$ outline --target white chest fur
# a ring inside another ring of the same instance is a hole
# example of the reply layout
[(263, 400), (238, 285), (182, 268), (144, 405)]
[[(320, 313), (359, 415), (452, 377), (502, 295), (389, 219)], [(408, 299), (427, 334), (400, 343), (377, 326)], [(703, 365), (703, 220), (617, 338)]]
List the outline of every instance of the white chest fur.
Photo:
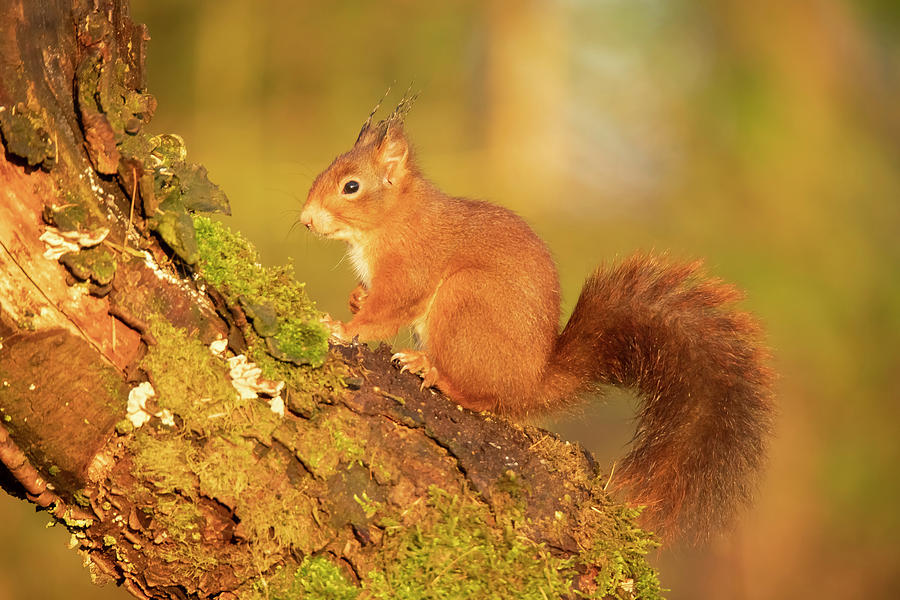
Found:
[(365, 249), (362, 245), (350, 242), (347, 255), (361, 283), (368, 288), (371, 284), (371, 270), (368, 258), (366, 255)]

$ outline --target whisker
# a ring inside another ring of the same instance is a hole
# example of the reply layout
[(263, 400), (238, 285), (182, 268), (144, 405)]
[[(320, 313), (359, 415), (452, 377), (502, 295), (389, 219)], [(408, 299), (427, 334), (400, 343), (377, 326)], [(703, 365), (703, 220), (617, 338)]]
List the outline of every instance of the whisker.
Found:
[(339, 261), (333, 266), (331, 270), (334, 271), (338, 269), (343, 263), (347, 257), (346, 253), (341, 256), (341, 257)]
[(293, 223), (291, 225), (288, 231), (284, 236), (284, 240), (286, 240), (292, 235), (294, 230), (299, 223), (300, 225), (300, 223), (299, 219), (295, 219)]

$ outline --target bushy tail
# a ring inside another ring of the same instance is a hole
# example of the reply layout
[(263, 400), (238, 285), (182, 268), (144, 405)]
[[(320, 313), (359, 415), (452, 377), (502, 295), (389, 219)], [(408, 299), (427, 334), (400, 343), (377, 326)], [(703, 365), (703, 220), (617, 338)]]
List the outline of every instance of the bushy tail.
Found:
[(742, 296), (734, 287), (702, 276), (699, 263), (673, 265), (665, 259), (637, 255), (610, 270), (598, 269), (586, 282), (572, 316), (558, 340), (555, 354), (547, 369), (544, 390), (567, 394), (588, 390), (595, 384), (612, 384), (635, 389), (642, 398), (632, 450), (613, 474), (613, 483), (626, 491), (629, 501), (646, 506), (644, 522), (663, 536), (698, 540), (731, 522), (737, 509), (750, 500), (757, 475), (763, 461), (773, 413), (772, 374), (767, 365), (768, 355), (759, 341), (760, 330), (752, 316), (729, 307)]

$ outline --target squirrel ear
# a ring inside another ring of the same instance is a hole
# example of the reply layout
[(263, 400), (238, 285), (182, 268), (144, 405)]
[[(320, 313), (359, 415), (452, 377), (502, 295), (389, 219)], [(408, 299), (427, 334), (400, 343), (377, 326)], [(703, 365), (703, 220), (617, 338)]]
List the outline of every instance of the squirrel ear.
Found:
[(397, 182), (407, 170), (407, 166), (409, 155), (409, 145), (401, 128), (394, 126), (389, 126), (384, 136), (376, 148), (376, 156), (378, 163), (382, 166), (386, 183), (390, 184)]

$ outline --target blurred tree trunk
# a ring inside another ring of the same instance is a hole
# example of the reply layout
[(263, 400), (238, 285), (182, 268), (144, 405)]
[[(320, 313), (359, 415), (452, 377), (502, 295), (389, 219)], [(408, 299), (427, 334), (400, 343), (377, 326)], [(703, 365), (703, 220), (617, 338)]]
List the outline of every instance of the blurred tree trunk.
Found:
[(565, 188), (571, 177), (569, 172), (571, 156), (567, 122), (567, 112), (571, 99), (567, 97), (571, 37), (567, 20), (569, 8), (562, 4), (537, 2), (517, 3), (504, 0), (492, 0), (484, 6), (487, 28), (485, 66), (487, 116), (484, 125), (493, 168), (492, 178), (507, 186), (517, 184), (525, 171), (528, 175), (528, 188), (534, 190), (528, 201), (536, 203), (547, 202), (546, 208), (552, 207), (559, 190)]
[[(427, 589), (463, 579), (467, 585), (507, 586), (555, 597), (572, 584), (591, 591), (613, 551), (627, 566), (603, 572), (608, 590), (626, 589), (649, 572), (624, 507), (607, 504), (591, 457), (539, 430), (512, 426), (462, 410), (391, 367), (386, 353), (347, 347), (310, 359), (316, 346), (328, 351), (312, 310), (285, 270), (263, 270), (246, 244), (206, 221), (204, 239), (195, 228), (191, 212), (227, 211), (227, 202), (200, 167), (186, 162), (183, 142), (175, 135), (149, 137), (144, 131), (156, 105), (144, 85), (145, 27), (132, 23), (125, 0), (4, 0), (0, 16), (0, 264), (0, 464), (0, 485), (44, 508), (73, 532), (73, 545), (86, 554), (96, 575), (111, 578), (140, 598), (228, 598), (320, 593), (321, 597), (354, 597), (361, 582), (374, 597), (389, 597), (398, 586)], [(224, 275), (207, 262), (212, 255), (238, 274)], [(251, 356), (262, 372), (236, 358), (226, 364), (227, 354)]]

